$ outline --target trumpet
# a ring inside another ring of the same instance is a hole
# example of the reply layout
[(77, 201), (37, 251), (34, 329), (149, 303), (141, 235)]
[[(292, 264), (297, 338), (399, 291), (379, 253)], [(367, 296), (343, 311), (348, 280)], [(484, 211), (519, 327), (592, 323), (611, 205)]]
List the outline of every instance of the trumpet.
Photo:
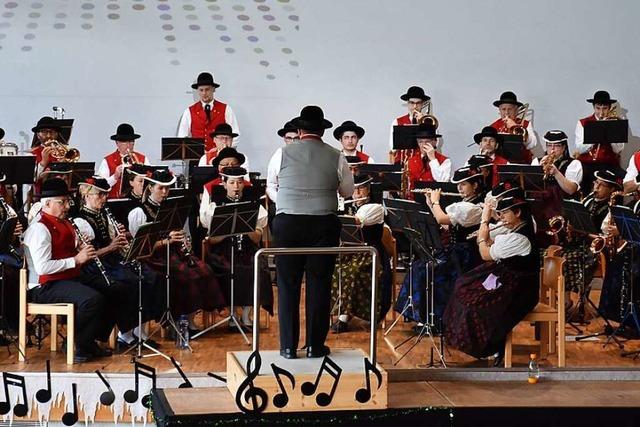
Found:
[[(479, 230), (478, 230), (471, 232), (466, 238), (467, 240), (471, 240), (476, 239), (479, 233)], [(496, 224), (492, 226), (489, 226), (489, 232), (505, 227), (505, 224), (500, 223), (502, 224)]]
[(540, 164), (542, 166), (544, 173), (543, 179), (546, 180), (552, 178), (552, 174), (550, 173), (550, 169), (554, 164), (557, 159), (556, 155), (554, 153), (546, 155), (541, 159)]
[(60, 141), (51, 139), (43, 143), (43, 147), (51, 149), (51, 153), (53, 157), (60, 162), (75, 162), (79, 161), (80, 157), (80, 153), (78, 149), (69, 147), (69, 146), (60, 142)]
[(142, 164), (142, 163), (138, 158), (134, 151), (128, 148), (127, 149), (125, 154), (121, 154), (122, 159), (122, 163), (125, 164), (129, 165)]
[(504, 125), (500, 132), (501, 133), (511, 134), (516, 135), (520, 135), (523, 142), (527, 141), (528, 137), (528, 133), (527, 129), (523, 125), (526, 115), (529, 109), (529, 103), (525, 103), (517, 109), (516, 113), (515, 118), (516, 125), (509, 129)]
[[(107, 286), (111, 286), (111, 282), (106, 272), (106, 270), (100, 259), (96, 256), (93, 260), (100, 273), (103, 277), (107, 285)], [(73, 221), (69, 221), (77, 235), (81, 243), (85, 246), (90, 244), (83, 235), (78, 227)]]
[[(113, 238), (120, 236), (121, 234), (118, 227), (118, 223), (114, 216), (108, 207), (109, 206), (104, 206), (104, 210), (109, 224), (109, 231), (113, 233)], [(128, 242), (127, 245), (120, 249), (119, 252), (121, 256), (125, 257), (129, 251), (130, 245)]]

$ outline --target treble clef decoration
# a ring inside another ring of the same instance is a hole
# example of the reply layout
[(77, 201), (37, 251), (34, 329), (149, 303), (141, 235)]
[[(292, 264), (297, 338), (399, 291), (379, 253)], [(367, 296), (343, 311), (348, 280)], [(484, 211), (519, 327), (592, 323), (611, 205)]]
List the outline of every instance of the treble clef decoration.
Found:
[(256, 349), (249, 357), (246, 364), (246, 369), (247, 377), (243, 380), (238, 389), (235, 396), (236, 405), (245, 413), (252, 414), (257, 414), (261, 413), (266, 409), (268, 402), (268, 396), (265, 390), (254, 386), (253, 381), (259, 376), (262, 361), (259, 353)]

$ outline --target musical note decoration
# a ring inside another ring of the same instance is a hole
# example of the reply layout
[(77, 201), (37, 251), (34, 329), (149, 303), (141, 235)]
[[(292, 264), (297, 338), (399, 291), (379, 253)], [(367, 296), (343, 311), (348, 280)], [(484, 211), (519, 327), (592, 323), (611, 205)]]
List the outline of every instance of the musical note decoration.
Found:
[(48, 358), (46, 361), (46, 367), (47, 389), (41, 389), (37, 391), (35, 396), (37, 401), (41, 403), (46, 403), (50, 401), (52, 396), (51, 379), (50, 365), (50, 361)]
[[(139, 375), (152, 379), (152, 390), (156, 388), (156, 372), (155, 368), (135, 361), (135, 378), (134, 380), (135, 390), (126, 390), (123, 396), (126, 402), (132, 404), (138, 400), (139, 394)], [(151, 405), (151, 397), (149, 393), (141, 398), (141, 403), (145, 408), (149, 409)]]
[(302, 394), (306, 396), (311, 396), (316, 393), (316, 392), (324, 371), (333, 378), (333, 383), (329, 393), (323, 392), (316, 394), (316, 402), (318, 406), (325, 407), (330, 405), (337, 389), (342, 372), (342, 368), (327, 356), (325, 356), (314, 382), (306, 382), (301, 385)]
[(113, 404), (115, 400), (115, 395), (110, 384), (102, 374), (99, 369), (94, 371), (100, 379), (107, 388), (107, 391), (100, 394), (99, 400), (101, 404), (105, 406), (109, 406)]
[(77, 423), (78, 419), (77, 393), (77, 384), (72, 382), (72, 392), (73, 400), (72, 402), (73, 412), (68, 412), (63, 414), (61, 421), (66, 426), (71, 426)]
[(227, 382), (226, 378), (225, 378), (221, 376), (211, 372), (207, 372), (207, 374), (208, 376), (213, 378), (217, 380), (226, 384)]
[(24, 376), (3, 372), (3, 384), (6, 401), (0, 402), (0, 414), (5, 415), (9, 413), (11, 409), (11, 402), (9, 392), (9, 386), (19, 387), (22, 392), (22, 403), (17, 403), (13, 408), (13, 414), (18, 417), (23, 417), (27, 415), (28, 411), (28, 403)]
[(274, 395), (273, 400), (273, 404), (278, 408), (283, 408), (287, 405), (289, 401), (289, 397), (285, 389), (282, 381), (281, 376), (284, 376), (290, 380), (292, 386), (292, 390), (295, 389), (295, 377), (288, 371), (275, 365), (273, 362), (271, 366), (280, 389), (280, 393)]
[(355, 398), (359, 403), (366, 403), (372, 398), (371, 385), (370, 374), (372, 371), (375, 375), (377, 380), (377, 390), (379, 390), (382, 384), (382, 375), (376, 366), (371, 363), (367, 357), (364, 358), (365, 376), (365, 388), (361, 388), (356, 391)]
[(258, 376), (261, 368), (262, 360), (258, 350), (250, 354), (246, 364), (246, 369), (247, 377), (241, 383), (235, 395), (236, 406), (245, 413), (254, 415), (261, 413), (266, 409), (268, 402), (268, 396), (265, 390), (255, 386), (253, 382)]
[(174, 357), (170, 357), (170, 359), (172, 363), (176, 369), (183, 380), (184, 382), (177, 387), (179, 388), (193, 388), (192, 384), (184, 372), (181, 368), (179, 364), (175, 359)]

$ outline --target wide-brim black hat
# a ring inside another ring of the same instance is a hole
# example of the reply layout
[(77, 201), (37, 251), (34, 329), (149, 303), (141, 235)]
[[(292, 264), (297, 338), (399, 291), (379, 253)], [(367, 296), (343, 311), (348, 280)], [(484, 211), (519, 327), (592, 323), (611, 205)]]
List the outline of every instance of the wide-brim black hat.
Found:
[(422, 99), (424, 101), (428, 101), (432, 98), (431, 97), (427, 95), (421, 87), (417, 86), (413, 86), (409, 87), (406, 93), (400, 96), (401, 100), (406, 101), (407, 101), (412, 98)]
[(293, 125), (292, 121), (289, 121), (284, 124), (283, 128), (279, 129), (277, 132), (278, 136), (283, 137), (287, 134), (285, 133), (294, 132), (298, 133), (297, 132), (298, 128)]
[(44, 181), (41, 186), (39, 197), (42, 198), (56, 197), (69, 196), (70, 192), (65, 181), (59, 178), (53, 178)]
[(339, 126), (334, 129), (333, 133), (334, 139), (340, 140), (344, 132), (351, 131), (356, 134), (358, 138), (362, 138), (365, 133), (365, 130), (352, 121), (345, 121)]
[(497, 202), (496, 212), (502, 212), (506, 210), (512, 209), (519, 206), (523, 206), (529, 204), (524, 197), (514, 196), (515, 195), (511, 195), (502, 198)]
[(467, 163), (470, 167), (477, 168), (485, 168), (492, 167), (493, 163), (490, 157), (486, 155), (480, 154), (475, 154), (470, 157)]
[(150, 182), (154, 184), (162, 185), (167, 186), (173, 185), (176, 181), (176, 177), (171, 171), (164, 169), (166, 170), (155, 170), (150, 176), (146, 176), (145, 179)]
[(467, 167), (463, 167), (456, 170), (451, 181), (453, 184), (457, 184), (463, 182), (481, 178), (482, 176), (478, 169), (468, 166)]
[(221, 161), (226, 158), (236, 158), (240, 165), (244, 164), (247, 158), (243, 154), (238, 152), (235, 148), (231, 147), (224, 147), (218, 154), (211, 162), (211, 166), (217, 169)]
[(301, 111), (300, 115), (292, 120), (292, 124), (298, 129), (312, 130), (317, 129), (327, 129), (333, 126), (331, 122), (325, 119), (323, 110), (318, 106), (310, 105), (312, 106), (305, 106)]
[(499, 107), (502, 104), (513, 104), (518, 106), (519, 107), (523, 105), (521, 102), (519, 102), (515, 93), (510, 91), (509, 91), (502, 93), (499, 100), (494, 101), (493, 104), (495, 107)]
[(595, 92), (593, 98), (588, 99), (586, 100), (588, 103), (595, 104), (610, 105), (615, 103), (618, 101), (615, 99), (611, 99), (610, 95), (607, 91), (601, 90)]
[(414, 136), (417, 138), (422, 138), (435, 139), (442, 136), (436, 132), (436, 127), (427, 123), (415, 126)]
[(243, 177), (247, 174), (247, 170), (245, 168), (241, 167), (225, 167), (220, 174), (222, 176), (228, 178), (238, 178)]
[(54, 163), (50, 163), (47, 167), (42, 173), (42, 175), (51, 174), (70, 174), (73, 172), (73, 168), (72, 163), (66, 162), (56, 162)]
[(138, 176), (142, 176), (144, 177), (148, 175), (148, 174), (153, 170), (146, 165), (142, 164), (133, 164), (124, 169), (126, 172), (133, 175)]
[(4, 129), (0, 128), (0, 140), (3, 140), (1, 139), (5, 136), (5, 132)]
[(220, 123), (222, 124), (217, 125), (215, 129), (210, 135), (210, 137), (214, 137), (220, 135), (224, 135), (229, 136), (233, 138), (237, 137), (240, 134), (234, 133), (232, 128), (229, 124), (225, 123)]
[(6, 175), (2, 173), (0, 173), (0, 183), (4, 182), (6, 179)]
[(370, 184), (373, 180), (372, 176), (366, 175), (358, 175), (354, 176), (354, 186), (357, 187)]
[(109, 139), (116, 141), (131, 141), (140, 138), (140, 135), (135, 133), (133, 126), (127, 123), (122, 123), (117, 127), (116, 134), (112, 135)]
[(497, 144), (502, 144), (503, 140), (503, 136), (494, 128), (490, 126), (485, 126), (480, 133), (475, 134), (473, 138), (476, 144), (480, 143), (483, 137), (491, 137), (495, 139)]
[(37, 132), (43, 129), (50, 129), (58, 131), (62, 130), (57, 120), (49, 116), (45, 116), (38, 120), (36, 126), (32, 128), (32, 132)]
[(546, 143), (552, 143), (557, 144), (562, 143), (567, 144), (568, 142), (568, 137), (564, 131), (560, 130), (551, 130), (547, 132), (546, 132), (543, 138)]
[(623, 185), (623, 177), (608, 169), (597, 171), (594, 174), (595, 178), (599, 179), (610, 184), (615, 186), (619, 189), (622, 189)]
[(515, 188), (520, 188), (515, 184), (509, 181), (502, 181), (494, 187), (491, 191), (491, 196), (495, 198), (502, 197), (506, 192), (511, 190)]
[(88, 186), (96, 189), (102, 192), (109, 192), (111, 188), (106, 179), (99, 176), (94, 176), (87, 178), (79, 183), (80, 186)]
[(192, 89), (196, 89), (200, 86), (212, 86), (216, 88), (221, 86), (220, 85), (214, 81), (214, 78), (212, 74), (207, 72), (203, 72), (198, 75), (196, 83), (192, 84), (191, 87)]

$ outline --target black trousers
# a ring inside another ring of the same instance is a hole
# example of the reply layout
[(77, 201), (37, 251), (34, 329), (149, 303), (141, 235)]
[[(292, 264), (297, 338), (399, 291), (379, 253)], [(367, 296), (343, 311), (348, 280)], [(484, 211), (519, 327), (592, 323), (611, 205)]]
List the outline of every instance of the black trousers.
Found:
[[(324, 344), (329, 328), (331, 280), (335, 265), (336, 255), (292, 255), (292, 256), (276, 256), (276, 264), (279, 305), (278, 311), (280, 338), (280, 348), (297, 349), (299, 340), (300, 324), (299, 303), (303, 273), (306, 278), (306, 346), (320, 346)], [(277, 214), (273, 222), (274, 239), (276, 247), (325, 247), (338, 246), (341, 224), (336, 215), (326, 215), (320, 216)]]

